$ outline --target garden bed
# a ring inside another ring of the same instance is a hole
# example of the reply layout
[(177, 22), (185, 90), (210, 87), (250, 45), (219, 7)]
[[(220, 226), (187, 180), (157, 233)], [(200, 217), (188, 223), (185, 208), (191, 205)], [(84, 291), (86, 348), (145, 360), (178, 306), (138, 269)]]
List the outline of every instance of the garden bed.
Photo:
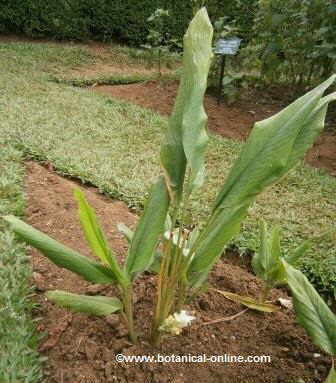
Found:
[[(188, 308), (198, 317), (194, 324), (182, 336), (167, 338), (159, 349), (152, 349), (143, 335), (138, 347), (129, 343), (125, 329), (116, 316), (104, 318), (89, 317), (82, 314), (71, 314), (47, 301), (43, 292), (52, 289), (62, 289), (77, 293), (115, 295), (114, 288), (97, 285), (92, 286), (68, 271), (57, 267), (42, 256), (36, 250), (32, 250), (33, 281), (36, 286), (35, 300), (40, 304), (34, 315), (41, 318), (38, 330), (47, 334), (40, 348), (41, 353), (49, 358), (45, 366), (45, 383), (124, 382), (190, 382), (196, 380), (203, 382), (246, 382), (253, 383), (298, 382), (300, 377), (304, 382), (315, 383), (322, 382), (328, 371), (328, 360), (310, 342), (303, 331), (294, 321), (294, 315), (290, 310), (282, 308), (278, 313), (266, 314), (249, 311), (232, 321), (203, 325), (204, 322), (233, 315), (243, 310), (240, 306), (211, 291), (204, 294)], [(35, 227), (88, 256), (89, 252), (79, 228), (75, 203), (72, 193), (73, 188), (79, 185), (54, 173), (51, 165), (46, 168), (30, 161), (27, 165), (26, 187), (27, 203), (26, 220)], [(93, 188), (84, 188), (85, 193), (89, 201), (95, 208), (112, 247), (121, 258), (125, 254), (126, 244), (115, 226), (121, 221), (133, 227), (137, 219), (122, 202), (112, 200), (100, 194)], [(262, 355), (271, 356), (271, 363), (228, 364), (222, 363), (117, 363), (114, 356), (119, 353), (126, 355), (189, 355)], [(259, 291), (259, 281), (246, 270), (236, 265), (235, 258), (231, 253), (228, 261), (224, 258), (218, 264), (211, 275), (210, 284), (216, 288), (246, 295), (256, 296)], [(138, 329), (148, 333), (153, 306), (155, 276), (148, 274), (138, 281), (136, 287), (136, 320)], [(273, 301), (287, 296), (283, 290), (274, 290), (271, 295)]]
[[(250, 100), (242, 100), (232, 105), (228, 105), (223, 101), (219, 106), (216, 99), (209, 94), (205, 99), (205, 105), (209, 119), (208, 128), (215, 133), (228, 138), (242, 140), (246, 139), (254, 123), (269, 117), (282, 109), (284, 105), (280, 103), (260, 102), (263, 97), (256, 92), (252, 92)], [(178, 84), (178, 82), (154, 81), (149, 81), (137, 84), (113, 86), (105, 85), (92, 88), (96, 91), (112, 96), (112, 97), (130, 101), (145, 108), (149, 108), (164, 115), (169, 115), (172, 109), (175, 100)], [(336, 176), (336, 135), (331, 132), (326, 131), (322, 133), (306, 156), (306, 161), (314, 167), (326, 169), (332, 175)]]

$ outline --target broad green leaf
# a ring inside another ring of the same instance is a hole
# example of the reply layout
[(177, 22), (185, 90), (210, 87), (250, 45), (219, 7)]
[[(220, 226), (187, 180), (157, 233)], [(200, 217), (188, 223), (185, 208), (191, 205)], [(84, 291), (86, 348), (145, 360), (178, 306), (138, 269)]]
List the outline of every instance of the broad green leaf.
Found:
[(86, 239), (94, 255), (96, 255), (105, 265), (109, 266), (116, 279), (123, 285), (128, 284), (129, 282), (120, 267), (116, 257), (111, 250), (107, 242), (99, 224), (95, 213), (92, 207), (88, 203), (84, 195), (79, 189), (75, 189), (74, 194), (76, 199), (77, 199), (79, 211), (79, 216), (82, 228)]
[(336, 76), (332, 77), (290, 105), (282, 111), (269, 119), (256, 123), (238, 159), (232, 168), (222, 190), (219, 194), (214, 205), (213, 214), (205, 226), (194, 246), (195, 254), (190, 266), (190, 272), (203, 274), (209, 270), (223, 251), (225, 246), (239, 230), (241, 221), (245, 218), (248, 209), (256, 197), (260, 193), (268, 186), (277, 181), (302, 159), (307, 150), (311, 147), (316, 137), (323, 129), (328, 103), (336, 99), (336, 93), (322, 97), (327, 88), (331, 86)]
[(239, 303), (251, 309), (264, 312), (272, 312), (279, 311), (279, 307), (275, 306), (275, 305), (264, 303), (260, 303), (253, 299), (249, 297), (243, 296), (236, 294), (219, 290), (215, 289), (212, 289), (222, 295), (228, 299), (237, 303)]
[(117, 225), (119, 232), (123, 234), (129, 243), (131, 243), (132, 239), (134, 235), (134, 232), (128, 227), (125, 224), (121, 223)]
[(74, 312), (80, 312), (98, 316), (105, 316), (121, 310), (122, 308), (122, 303), (118, 298), (114, 298), (102, 296), (90, 296), (75, 294), (64, 291), (54, 290), (56, 291), (50, 291), (46, 293), (47, 298), (57, 304), (58, 306), (66, 308)]
[(240, 230), (240, 225), (247, 213), (247, 208), (243, 205), (242, 207), (238, 207), (229, 211), (220, 211), (212, 217), (211, 223), (202, 230), (199, 237), (194, 244), (192, 252), (194, 255), (189, 268), (189, 273), (198, 273), (202, 274), (209, 271), (223, 251), (225, 244), (229, 242)]
[(143, 214), (139, 221), (133, 236), (126, 261), (126, 270), (129, 275), (141, 272), (148, 269), (152, 262), (156, 247), (160, 238), (164, 231), (165, 223), (169, 206), (169, 197), (166, 185), (163, 177), (160, 177), (157, 183), (153, 186)]
[(327, 383), (336, 383), (336, 371), (334, 367), (334, 365), (333, 365), (330, 371), (326, 381), (324, 382)]
[(265, 120), (256, 123), (238, 159), (232, 168), (223, 188), (216, 199), (214, 209), (224, 209), (229, 208), (238, 203), (243, 204), (252, 202), (258, 194), (268, 186), (277, 181), (291, 169), (299, 160), (303, 159), (306, 152), (312, 145), (315, 139), (322, 130), (329, 102), (336, 99), (336, 93), (323, 97), (323, 93), (330, 87), (335, 80), (335, 74), (326, 81), (294, 102), (277, 114)]
[(104, 284), (115, 282), (115, 278), (107, 268), (100, 264), (95, 262), (71, 249), (63, 245), (36, 229), (13, 216), (7, 216), (3, 218), (9, 223), (16, 234), (27, 243), (39, 250), (56, 265), (67, 269), (79, 275), (88, 281), (95, 283)]
[(294, 308), (298, 321), (302, 327), (304, 327), (313, 342), (323, 350), (332, 356), (336, 356), (336, 317), (308, 280), (302, 273), (291, 266), (287, 262), (283, 261), (287, 274), (287, 280), (293, 295), (293, 300)]
[(195, 16), (191, 22), (184, 38), (183, 73), (173, 112), (170, 118), (166, 136), (161, 149), (161, 162), (165, 171), (167, 184), (173, 198), (180, 201), (187, 164), (190, 168), (190, 187), (189, 192), (203, 183), (204, 173), (204, 153), (208, 138), (206, 131), (207, 116), (203, 106), (203, 100), (207, 85), (207, 79), (212, 57), (212, 42), (213, 30), (206, 9), (202, 8)]

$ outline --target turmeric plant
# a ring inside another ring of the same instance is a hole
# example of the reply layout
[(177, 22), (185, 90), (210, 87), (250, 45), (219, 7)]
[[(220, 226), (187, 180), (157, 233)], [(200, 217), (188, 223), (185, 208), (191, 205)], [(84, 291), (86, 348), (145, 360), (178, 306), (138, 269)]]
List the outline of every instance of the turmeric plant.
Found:
[(64, 246), (14, 217), (5, 217), (17, 234), (25, 241), (38, 249), (53, 262), (78, 274), (90, 282), (116, 284), (120, 290), (119, 298), (77, 296), (64, 292), (47, 293), (50, 299), (73, 310), (100, 315), (119, 311), (127, 324), (133, 343), (137, 339), (133, 316), (132, 286), (137, 276), (146, 270), (157, 270), (157, 298), (151, 334), (152, 344), (158, 345), (166, 333), (177, 334), (194, 319), (184, 308), (188, 300), (195, 297), (202, 289), (209, 273), (221, 255), (228, 242), (239, 232), (241, 223), (248, 213), (248, 209), (263, 190), (277, 181), (295, 166), (303, 157), (323, 128), (329, 102), (336, 98), (336, 93), (323, 97), (324, 92), (334, 83), (335, 75), (274, 116), (256, 123), (243, 149), (231, 170), (213, 205), (212, 211), (204, 225), (197, 227), (191, 232), (185, 230), (184, 220), (189, 207), (191, 194), (203, 184), (205, 175), (204, 156), (208, 139), (206, 129), (207, 117), (202, 104), (207, 85), (207, 78), (212, 56), (212, 40), (213, 30), (206, 9), (202, 8), (196, 13), (184, 37), (183, 71), (176, 101), (162, 144), (160, 156), (163, 174), (152, 189), (143, 214), (134, 233), (123, 225), (122, 229), (131, 243), (124, 264), (119, 263), (105, 240), (93, 211), (80, 193), (76, 193), (84, 232), (94, 254), (99, 257), (99, 262), (93, 261)]

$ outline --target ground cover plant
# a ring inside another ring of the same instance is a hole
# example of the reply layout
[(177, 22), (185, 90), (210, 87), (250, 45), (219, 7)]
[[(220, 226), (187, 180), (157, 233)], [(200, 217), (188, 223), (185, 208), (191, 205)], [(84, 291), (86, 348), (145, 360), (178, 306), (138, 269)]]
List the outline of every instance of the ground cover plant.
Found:
[[(152, 331), (152, 342), (155, 346), (160, 343), (163, 331), (178, 335), (181, 329), (189, 324), (193, 317), (182, 310), (187, 300), (195, 296), (202, 290), (207, 277), (229, 240), (239, 232), (241, 223), (246, 216), (249, 207), (263, 190), (283, 176), (300, 160), (322, 129), (328, 103), (334, 100), (335, 94), (323, 97), (323, 94), (334, 81), (332, 77), (276, 115), (264, 121), (257, 123), (250, 137), (231, 170), (213, 205), (212, 213), (203, 227), (196, 228), (190, 234), (183, 225), (189, 197), (204, 182), (204, 153), (207, 140), (205, 129), (206, 117), (203, 107), (203, 99), (206, 88), (206, 81), (212, 55), (211, 46), (212, 28), (204, 8), (196, 14), (185, 36), (184, 68), (180, 89), (161, 150), (161, 161), (165, 175), (153, 187), (143, 215), (134, 233), (127, 234), (130, 239), (130, 249), (122, 269), (108, 247), (94, 214), (81, 194), (77, 192), (81, 222), (87, 239), (93, 251), (101, 260), (102, 264), (91, 261), (51, 239), (14, 217), (5, 218), (12, 224), (14, 231), (60, 266), (68, 269), (95, 283), (117, 283), (121, 290), (122, 302), (114, 298), (77, 296), (64, 292), (49, 293), (49, 298), (61, 305), (75, 310), (105, 315), (120, 309), (127, 323), (132, 341), (136, 343), (136, 335), (133, 328), (132, 299), (132, 282), (140, 272), (149, 270), (155, 259), (159, 259), (160, 267), (157, 289), (157, 302)], [(167, 216), (169, 205), (171, 214)], [(157, 248), (159, 241), (163, 245)]]
[[(29, 383), (37, 382), (41, 377), (41, 367), (43, 358), (37, 353), (37, 347), (40, 339), (35, 331), (36, 323), (32, 318), (32, 311), (35, 305), (30, 298), (33, 291), (29, 285), (28, 280), (31, 276), (31, 271), (23, 244), (15, 239), (12, 232), (2, 220), (0, 224), (0, 337), (0, 382), (7, 382), (23, 381)], [(11, 146), (1, 144), (0, 149), (0, 215), (9, 214), (22, 215), (25, 204), (22, 190), (23, 184), (24, 169), (22, 165), (22, 153)]]
[[(140, 210), (146, 198), (146, 193), (159, 170), (157, 148), (161, 140), (161, 132), (165, 130), (167, 125), (166, 119), (134, 105), (48, 81), (56, 74), (64, 73), (72, 65), (86, 65), (93, 58), (82, 47), (34, 43), (6, 43), (0, 45), (3, 68), (1, 76), (4, 91), (0, 94), (5, 118), (1, 120), (0, 134), (15, 143), (16, 147), (37, 159), (52, 162), (54, 167), (63, 173), (94, 184), (103, 192), (123, 200), (131, 207)], [(299, 262), (300, 267), (320, 291), (333, 296), (335, 285), (335, 248), (333, 244), (335, 212), (335, 179), (316, 169), (303, 165), (295, 168), (277, 184), (264, 193), (250, 209), (250, 213), (235, 241), (241, 251), (248, 249), (256, 249), (258, 241), (258, 219), (263, 217), (273, 225), (281, 223), (283, 234), (283, 247), (285, 255), (294, 246), (298, 246), (302, 240), (309, 238), (313, 245)], [(207, 181), (191, 198), (187, 218), (191, 210), (196, 219), (200, 218), (203, 222), (210, 210), (210, 201), (215, 198), (214, 192), (221, 186), (234, 159), (241, 149), (242, 143), (210, 136), (206, 157)], [(106, 144), (109, 139), (114, 145)], [(190, 217), (188, 224), (194, 224)]]

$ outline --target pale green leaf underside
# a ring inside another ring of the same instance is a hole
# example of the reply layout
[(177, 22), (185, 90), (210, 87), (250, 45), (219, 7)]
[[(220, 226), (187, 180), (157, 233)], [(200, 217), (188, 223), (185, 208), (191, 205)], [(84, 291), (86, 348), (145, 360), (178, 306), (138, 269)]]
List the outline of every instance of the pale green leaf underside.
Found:
[(101, 316), (105, 316), (121, 310), (122, 308), (122, 303), (118, 298), (101, 296), (90, 296), (75, 294), (63, 291), (56, 290), (46, 293), (47, 298), (57, 304), (58, 306), (69, 309), (71, 311), (76, 312), (80, 312), (92, 315)]
[(88, 281), (95, 283), (105, 284), (114, 282), (115, 280), (113, 276), (109, 270), (99, 263), (95, 262), (73, 250), (65, 246), (17, 218), (13, 216), (8, 216), (3, 218), (9, 223), (16, 234), (27, 243), (40, 251), (56, 265), (67, 269), (79, 275)]
[(305, 276), (298, 270), (297, 270), (284, 261), (287, 274), (287, 280), (293, 295), (293, 303), (297, 319), (301, 326), (304, 327), (308, 334), (316, 345), (329, 354), (335, 356), (336, 354), (336, 317)]

